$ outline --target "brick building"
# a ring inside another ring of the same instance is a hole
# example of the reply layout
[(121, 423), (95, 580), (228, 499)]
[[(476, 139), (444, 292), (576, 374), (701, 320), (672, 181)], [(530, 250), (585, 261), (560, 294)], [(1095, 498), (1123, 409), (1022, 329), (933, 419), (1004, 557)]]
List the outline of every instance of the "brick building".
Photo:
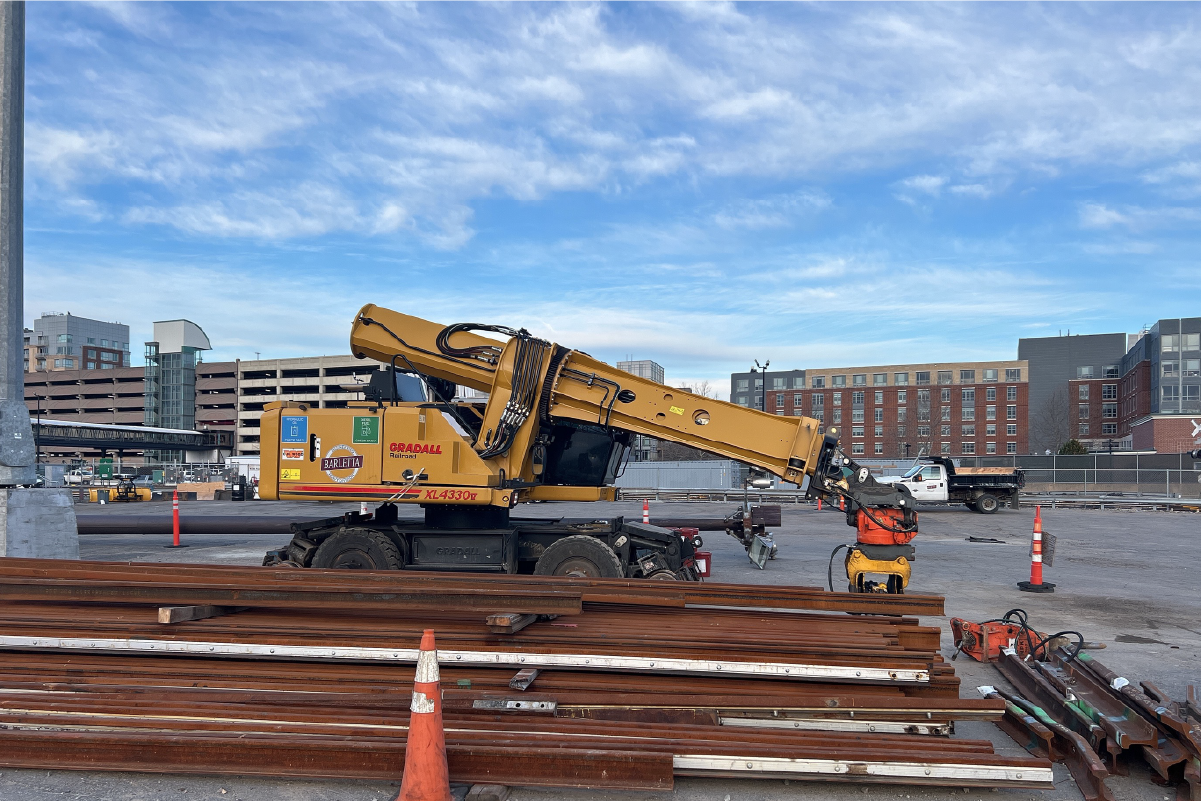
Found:
[[(842, 443), (854, 455), (890, 458), (915, 458), (920, 452), (958, 456), (1027, 453), (1029, 445), (1027, 364), (1022, 361), (1001, 361), (896, 365), (817, 369), (761, 374), (757, 378), (767, 381), (767, 412), (784, 415), (803, 415), (819, 420), (823, 428), (838, 427)], [(738, 381), (755, 379), (747, 374), (735, 374), (731, 377), (734, 402), (757, 406), (747, 389), (740, 394)], [(779, 388), (776, 378), (788, 383), (788, 389)]]

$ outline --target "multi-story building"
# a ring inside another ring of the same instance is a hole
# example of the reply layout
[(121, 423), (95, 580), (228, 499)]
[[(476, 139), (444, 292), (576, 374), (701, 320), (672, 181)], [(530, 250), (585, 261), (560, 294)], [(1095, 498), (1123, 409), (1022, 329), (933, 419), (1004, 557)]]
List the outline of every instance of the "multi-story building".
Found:
[(129, 366), (129, 327), (123, 324), (105, 322), (63, 313), (47, 312), (35, 320), (33, 329), (24, 330), (24, 372), (90, 369), (111, 369)]
[(1122, 379), (1120, 391), (1120, 431), (1123, 447), (1141, 450), (1175, 453), (1191, 450), (1201, 446), (1198, 424), (1201, 419), (1201, 317), (1161, 319), (1142, 334), (1122, 359)]
[(24, 398), (32, 416), (74, 422), (126, 425), (142, 425), (144, 412), (144, 375), (142, 367), (117, 367), (107, 370), (50, 370), (29, 372), (24, 375)]
[[(616, 365), (618, 369), (661, 384), (665, 383), (665, 372), (662, 366), (651, 360), (638, 360), (636, 361), (618, 361)], [(630, 460), (637, 462), (654, 461), (658, 459), (659, 443), (655, 438), (639, 435), (635, 435), (631, 443), (631, 449)]]
[[(1028, 386), (1026, 362), (1014, 361), (942, 363), (814, 369), (767, 374), (767, 412), (784, 415), (803, 415), (817, 419), (823, 428), (839, 428), (841, 442), (855, 455), (910, 459), (921, 453), (959, 456), (1027, 453), (1028, 449)], [(755, 374), (732, 375), (735, 403), (757, 407), (750, 388)], [(738, 394), (739, 379), (748, 379), (747, 389)]]
[[(350, 400), (362, 400), (363, 394), (348, 388), (358, 383), (368, 383), (371, 373), (381, 369), (381, 365), (375, 361), (358, 359), (350, 355), (337, 355), (233, 362), (220, 365), (221, 371), (227, 375), (231, 364), (236, 377), (236, 446), (240, 454), (253, 454), (259, 452), (259, 421), (266, 403), (277, 400), (304, 402), (316, 408), (345, 408)], [(212, 409), (214, 416), (227, 417), (226, 408)], [(229, 379), (226, 375), (220, 379), (222, 390)], [(228, 402), (223, 400), (213, 406), (225, 407)], [(219, 393), (216, 397), (228, 397), (228, 393)], [(199, 402), (204, 403), (206, 396), (202, 395)]]
[(1087, 447), (1105, 450), (1107, 441), (1119, 435), (1118, 388), (1127, 339), (1125, 333), (1092, 334), (1018, 339), (1018, 358), (1029, 364), (1031, 446), (1033, 451), (1056, 450), (1067, 440), (1075, 438)]
[(747, 372), (731, 374), (730, 401), (734, 403), (752, 408), (763, 409), (765, 391), (780, 391), (792, 389), (803, 389), (805, 385), (805, 370), (771, 371), (763, 372), (753, 369)]
[(191, 430), (195, 429), (196, 407), (196, 367), (202, 351), (212, 349), (208, 337), (198, 325), (186, 319), (154, 322), (154, 341), (145, 343), (145, 390), (146, 398), (144, 421), (147, 426)]

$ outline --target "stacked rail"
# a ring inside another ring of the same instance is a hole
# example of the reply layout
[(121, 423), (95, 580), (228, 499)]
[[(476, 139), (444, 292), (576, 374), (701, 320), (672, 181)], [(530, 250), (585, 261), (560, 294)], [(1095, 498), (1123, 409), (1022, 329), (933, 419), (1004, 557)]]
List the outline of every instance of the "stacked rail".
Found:
[(911, 615), (941, 613), (941, 598), (930, 596), (852, 596), (808, 588), (390, 572), (358, 572), (0, 559), (0, 766), (19, 767), (398, 779), (402, 770), (417, 643), (424, 628), (438, 632), (449, 765), (453, 780), (527, 785), (668, 790), (675, 776), (737, 776), (967, 786), (1050, 787), (1050, 764), (1039, 758), (998, 756), (987, 741), (952, 739), (954, 720), (1001, 718), (1003, 701), (958, 699), (958, 680), (939, 654), (939, 633)]

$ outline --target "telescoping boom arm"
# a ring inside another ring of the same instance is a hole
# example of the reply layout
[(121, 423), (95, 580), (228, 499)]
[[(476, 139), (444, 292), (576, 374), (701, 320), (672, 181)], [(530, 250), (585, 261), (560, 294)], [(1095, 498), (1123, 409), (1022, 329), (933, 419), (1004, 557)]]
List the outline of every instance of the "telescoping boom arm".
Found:
[[(586, 354), (535, 338), (525, 331), (469, 323), (445, 326), (369, 304), (359, 311), (351, 335), (352, 353), (489, 393), (488, 405), (473, 448), (482, 458), (495, 460), (507, 476), (536, 481), (539, 433), (554, 421), (570, 421), (681, 443), (758, 467), (798, 486), (805, 475), (812, 474), (826, 441), (813, 418), (778, 416), (699, 396), (621, 371)], [(479, 335), (478, 331), (508, 335), (507, 343)]]

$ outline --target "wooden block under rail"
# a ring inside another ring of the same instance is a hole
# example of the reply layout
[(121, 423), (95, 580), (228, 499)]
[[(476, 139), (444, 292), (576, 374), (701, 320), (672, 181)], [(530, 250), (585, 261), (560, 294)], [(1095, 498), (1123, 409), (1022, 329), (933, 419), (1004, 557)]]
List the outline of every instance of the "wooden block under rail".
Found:
[(241, 606), (194, 605), (190, 606), (178, 606), (158, 607), (158, 623), (163, 624), (170, 624), (194, 620), (198, 620), (230, 614), (246, 610), (249, 607)]

